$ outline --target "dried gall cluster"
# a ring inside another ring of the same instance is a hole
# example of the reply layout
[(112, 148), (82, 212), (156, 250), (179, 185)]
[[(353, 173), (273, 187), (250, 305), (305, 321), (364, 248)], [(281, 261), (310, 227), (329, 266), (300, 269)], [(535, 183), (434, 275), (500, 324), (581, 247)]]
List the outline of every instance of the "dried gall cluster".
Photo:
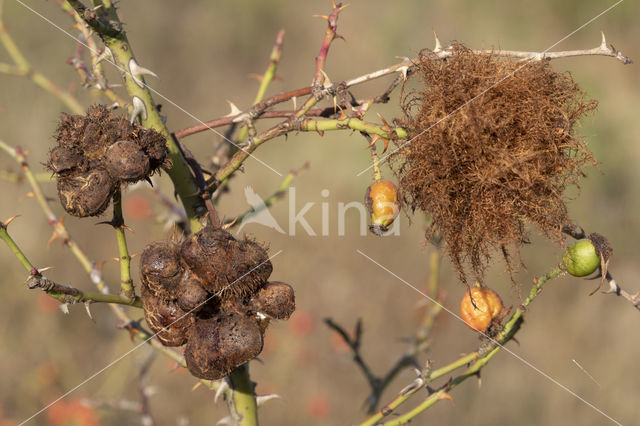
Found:
[(147, 178), (162, 166), (168, 166), (166, 140), (161, 134), (131, 123), (124, 118), (112, 115), (105, 106), (96, 105), (89, 107), (86, 115), (62, 115), (58, 128), (57, 140), (58, 145), (51, 150), (46, 166), (56, 174), (58, 192), (63, 208), (71, 215), (81, 217), (95, 216), (101, 214), (106, 208), (119, 185), (138, 181)]
[(227, 376), (233, 369), (255, 357), (262, 351), (264, 333), (270, 319), (288, 319), (295, 309), (294, 293), (291, 286), (278, 282), (268, 282), (272, 269), (266, 250), (253, 240), (238, 241), (226, 231), (219, 228), (207, 227), (187, 238), (180, 244), (170, 241), (158, 241), (147, 245), (142, 254), (140, 263), (143, 307), (148, 325), (165, 346), (180, 346), (186, 343), (185, 356), (188, 369), (196, 377), (214, 380)]
[(408, 129), (411, 142), (401, 146), (393, 158), (403, 202), (412, 209), (420, 209), (432, 217), (432, 225), (427, 232), (427, 238), (438, 232), (444, 237), (446, 248), (462, 280), (466, 283), (467, 265), (480, 282), (493, 251), (497, 249), (502, 252), (510, 269), (509, 255), (514, 248), (517, 253), (521, 244), (527, 240), (527, 226), (534, 223), (545, 236), (555, 241), (561, 242), (561, 226), (569, 221), (563, 197), (564, 190), (571, 185), (577, 185), (585, 167), (595, 164), (595, 160), (574, 128), (579, 119), (596, 107), (596, 101), (585, 101), (583, 93), (568, 73), (553, 72), (547, 61), (533, 62), (516, 62), (486, 54), (476, 54), (460, 44), (453, 46), (452, 54), (444, 60), (427, 51), (422, 53), (417, 65), (424, 87), (409, 94), (404, 99), (405, 118), (396, 122)]

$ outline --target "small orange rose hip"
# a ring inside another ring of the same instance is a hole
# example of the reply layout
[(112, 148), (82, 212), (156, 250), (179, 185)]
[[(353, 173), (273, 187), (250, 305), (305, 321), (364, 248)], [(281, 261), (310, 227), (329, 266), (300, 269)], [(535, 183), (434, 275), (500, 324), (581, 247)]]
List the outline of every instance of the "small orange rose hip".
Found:
[(397, 195), (397, 188), (391, 181), (381, 180), (374, 183), (367, 188), (365, 195), (365, 204), (371, 216), (371, 221), (370, 230), (377, 235), (381, 235), (386, 232), (397, 216), (399, 212), (400, 208)]
[(494, 318), (498, 317), (503, 310), (504, 306), (498, 294), (489, 288), (483, 287), (473, 287), (465, 293), (461, 302), (460, 313), (462, 318), (467, 326), (474, 330), (482, 332), (486, 331)]

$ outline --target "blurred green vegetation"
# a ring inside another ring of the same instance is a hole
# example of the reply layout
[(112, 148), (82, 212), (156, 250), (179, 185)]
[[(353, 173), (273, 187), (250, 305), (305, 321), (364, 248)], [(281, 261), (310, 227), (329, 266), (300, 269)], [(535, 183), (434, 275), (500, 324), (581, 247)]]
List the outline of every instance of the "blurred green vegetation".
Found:
[[(332, 334), (321, 322), (328, 316), (350, 328), (362, 317), (364, 330), (363, 353), (376, 372), (383, 374), (405, 348), (415, 326), (420, 298), (402, 283), (355, 252), (361, 250), (419, 288), (428, 278), (427, 261), (431, 247), (423, 244), (424, 223), (419, 215), (402, 216), (400, 237), (359, 237), (356, 212), (347, 218), (348, 236), (337, 238), (337, 203), (361, 200), (372, 175), (355, 176), (371, 161), (362, 137), (329, 131), (324, 137), (305, 133), (271, 141), (255, 152), (260, 159), (283, 173), (310, 160), (311, 168), (295, 179), (297, 212), (307, 201), (316, 203), (305, 218), (320, 233), (322, 201), (330, 204), (330, 236), (309, 237), (300, 226), (294, 238), (254, 224), (243, 228), (283, 253), (274, 259), (274, 279), (291, 283), (296, 289), (298, 312), (290, 321), (271, 325), (264, 354), (250, 366), (259, 393), (279, 393), (283, 398), (261, 408), (263, 425), (350, 424), (363, 418), (362, 402), (370, 389), (348, 354), (331, 345)], [(264, 71), (277, 30), (287, 31), (277, 80), (271, 85), (270, 94), (310, 84), (326, 23), (311, 16), (329, 12), (330, 1), (194, 1), (186, 2), (121, 2), (121, 16), (139, 62), (160, 76), (146, 80), (154, 88), (203, 121), (228, 114), (227, 98), (243, 109), (249, 106), (259, 85), (247, 75)], [(598, 1), (485, 2), (455, 1), (447, 2), (354, 0), (340, 17), (338, 31), (346, 38), (333, 43), (325, 71), (334, 82), (376, 70), (433, 45), (433, 29), (444, 44), (456, 39), (473, 47), (496, 47), (515, 50), (545, 50), (611, 4)], [(3, 276), (0, 282), (0, 417), (20, 421), (133, 347), (106, 306), (93, 306), (94, 323), (78, 305), (65, 316), (45, 297), (24, 287), (25, 272), (6, 249), (0, 248)], [(512, 350), (625, 425), (636, 419), (639, 340), (635, 336), (639, 313), (622, 299), (603, 295), (587, 296), (596, 283), (569, 278), (553, 281), (534, 304)], [(611, 58), (583, 57), (554, 61), (554, 69), (570, 71), (579, 84), (600, 103), (597, 113), (585, 120), (580, 130), (601, 164), (583, 182), (579, 196), (569, 202), (570, 214), (588, 231), (607, 235), (616, 250), (610, 267), (620, 284), (632, 292), (638, 290), (639, 193), (640, 85), (636, 65), (624, 66)], [(484, 369), (481, 389), (470, 381), (454, 391), (455, 406), (443, 401), (418, 419), (415, 424), (487, 425), (500, 424), (605, 424), (605, 418), (507, 353), (501, 353)], [(40, 173), (63, 105), (25, 79), (0, 74), (0, 138), (30, 150), (31, 166)], [(23, 197), (29, 190), (26, 184), (1, 183), (0, 219), (21, 214), (9, 231), (36, 265), (57, 267), (47, 275), (57, 281), (90, 290), (92, 285), (69, 252), (57, 241), (47, 247), (51, 230), (33, 199)], [(12, 0), (5, 2), (5, 24), (33, 66), (63, 87), (71, 87), (85, 105), (101, 100), (81, 88), (74, 70), (64, 62), (77, 48), (72, 40)], [(149, 403), (159, 424), (177, 424), (186, 417), (192, 425), (209, 424), (227, 415), (224, 403), (213, 404), (213, 394), (202, 388), (190, 392), (195, 380), (159, 355), (147, 382), (156, 390)], [(601, 28), (612, 44), (632, 58), (640, 61), (640, 27), (634, 22), (640, 11), (638, 2), (624, 2), (557, 46), (553, 50), (584, 49), (599, 45)], [(97, 399), (137, 398), (137, 370), (149, 351), (145, 346), (74, 392), (69, 398), (84, 396)], [(118, 279), (116, 239), (110, 227), (94, 225), (100, 219), (65, 218), (65, 225), (93, 259), (106, 262), (102, 271), (115, 292)], [(433, 344), (426, 357), (439, 366), (475, 349), (480, 341), (463, 324), (444, 313), (436, 326)], [(278, 187), (282, 178), (250, 159), (221, 202), (220, 214), (229, 218), (247, 209), (243, 191), (248, 184), (265, 197)], [(561, 251), (532, 232), (532, 244), (522, 249), (524, 267), (516, 278), (525, 292), (533, 276), (542, 274), (558, 261)], [(163, 237), (161, 224), (149, 219), (128, 221), (136, 234), (128, 234), (131, 252), (140, 252), (147, 242)], [(498, 260), (486, 280), (511, 306), (520, 303), (503, 264)], [(444, 261), (442, 279), (447, 307), (456, 312), (464, 289)], [(219, 137), (210, 132), (187, 138), (185, 144), (206, 164)], [(31, 6), (67, 30), (72, 22), (50, 1)], [(196, 123), (181, 111), (165, 103), (169, 129), (176, 130)], [(136, 424), (140, 420), (131, 413), (100, 411), (103, 424)], [(382, 400), (388, 400), (414, 378), (406, 371), (390, 387)], [(125, 200), (150, 199), (153, 212), (162, 210), (145, 188), (125, 194)], [(390, 119), (400, 114), (395, 91), (391, 103), (374, 109)], [(288, 204), (286, 200), (272, 208), (273, 215), (287, 230)], [(358, 96), (376, 93), (383, 81), (354, 89)], [(6, 155), (0, 155), (0, 170), (20, 170)], [(29, 424), (51, 424), (46, 412)], [(576, 359), (599, 383), (595, 383), (571, 361)], [(46, 194), (55, 197), (55, 186), (45, 183)], [(117, 83), (118, 73), (109, 69), (110, 82)], [(163, 174), (161, 184), (169, 195), (168, 178)], [(9, 59), (0, 49), (0, 62)]]

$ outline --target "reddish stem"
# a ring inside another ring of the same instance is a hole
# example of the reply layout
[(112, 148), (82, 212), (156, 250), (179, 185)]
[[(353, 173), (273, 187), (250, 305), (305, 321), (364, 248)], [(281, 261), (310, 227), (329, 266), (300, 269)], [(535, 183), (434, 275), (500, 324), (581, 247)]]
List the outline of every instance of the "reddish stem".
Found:
[(332, 12), (327, 16), (322, 16), (322, 18), (326, 19), (328, 24), (324, 39), (319, 54), (315, 57), (316, 65), (316, 70), (314, 79), (312, 85), (315, 88), (321, 88), (324, 81), (324, 76), (323, 71), (330, 46), (333, 40), (340, 37), (337, 33), (337, 22), (339, 14), (344, 8), (341, 3), (335, 4), (334, 2)]

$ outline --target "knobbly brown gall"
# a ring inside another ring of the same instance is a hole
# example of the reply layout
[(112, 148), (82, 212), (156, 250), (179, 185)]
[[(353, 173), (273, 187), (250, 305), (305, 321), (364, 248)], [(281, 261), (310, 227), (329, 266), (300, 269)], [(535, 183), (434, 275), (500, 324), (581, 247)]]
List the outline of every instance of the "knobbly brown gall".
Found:
[(140, 265), (141, 277), (142, 282), (155, 296), (167, 299), (173, 299), (177, 297), (183, 273), (183, 268), (180, 262), (180, 246), (172, 241), (165, 240), (153, 242), (146, 246), (141, 255)]
[(142, 304), (145, 314), (145, 318), (151, 330), (156, 334), (158, 339), (166, 346), (181, 346), (187, 342), (188, 332), (194, 323), (194, 314), (186, 312), (179, 307), (174, 301), (166, 300), (155, 296), (143, 285), (141, 291)]
[(190, 236), (182, 245), (181, 256), (184, 262), (201, 281), (205, 289), (212, 293), (223, 292), (219, 295), (223, 298), (248, 295), (254, 293), (261, 285), (267, 281), (272, 271), (272, 266), (265, 249), (252, 240), (239, 241), (226, 231), (219, 228), (207, 227)]
[(251, 301), (253, 308), (258, 312), (269, 316), (276, 319), (287, 320), (295, 309), (295, 297), (293, 288), (288, 284), (280, 282), (269, 282), (262, 287)]
[(107, 207), (114, 193), (115, 189), (114, 185), (108, 173), (103, 169), (98, 168), (82, 173), (58, 179), (57, 187), (60, 200), (63, 207), (69, 214), (80, 217), (95, 216), (101, 214)]
[(187, 345), (185, 349), (185, 358), (188, 370), (195, 376), (204, 379), (215, 380), (220, 379), (226, 376), (238, 366), (254, 358), (262, 351), (263, 343), (263, 338), (260, 328), (253, 319), (235, 311), (228, 311), (206, 319), (198, 318), (190, 331)]
[(114, 142), (107, 150), (104, 159), (104, 166), (113, 178), (129, 182), (135, 182), (144, 178), (150, 174), (150, 162), (148, 157), (140, 148), (137, 143), (125, 140)]
[(179, 285), (179, 292), (176, 301), (180, 308), (186, 311), (192, 311), (196, 312), (202, 308), (204, 304), (210, 296), (203, 286), (199, 279), (188, 269), (185, 272)]
[(73, 115), (63, 114), (60, 119), (56, 137), (58, 145), (50, 151), (46, 166), (56, 174), (60, 198), (63, 206), (69, 214), (80, 217), (93, 216), (102, 213), (120, 184), (134, 182), (147, 178), (162, 166), (170, 166), (167, 156), (166, 140), (160, 133), (130, 123), (126, 118), (114, 115), (103, 105), (95, 105), (88, 108), (86, 115)]

